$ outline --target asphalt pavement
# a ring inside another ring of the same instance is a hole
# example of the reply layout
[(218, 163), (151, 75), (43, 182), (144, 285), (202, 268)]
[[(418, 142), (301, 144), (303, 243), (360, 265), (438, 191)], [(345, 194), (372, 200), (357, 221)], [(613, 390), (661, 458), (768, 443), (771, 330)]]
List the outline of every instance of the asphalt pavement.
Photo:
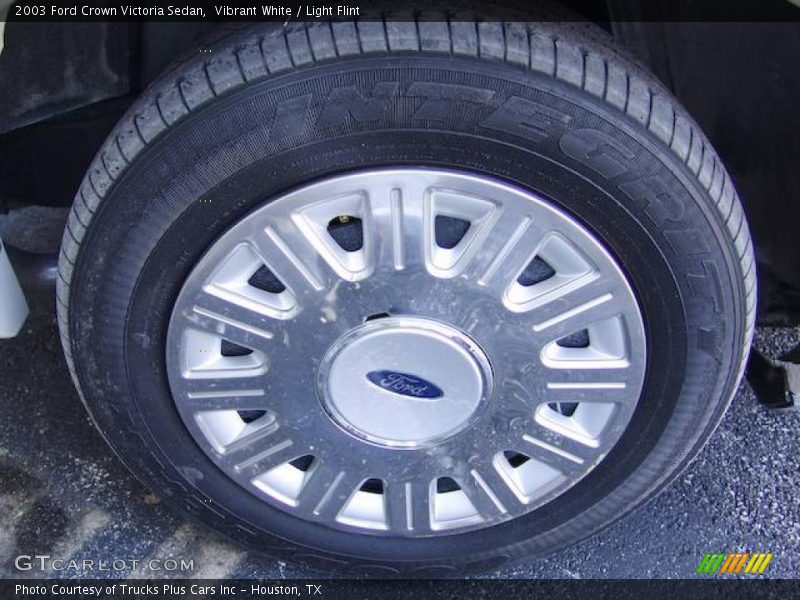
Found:
[[(33, 298), (33, 311), (19, 338), (0, 341), (0, 577), (79, 577), (75, 570), (17, 569), (18, 556), (33, 554), (69, 559), (140, 561), (137, 568), (94, 572), (96, 577), (293, 578), (319, 578), (319, 574), (248, 552), (203, 527), (192, 524), (145, 489), (112, 454), (88, 419), (70, 381), (58, 339), (51, 288), (40, 280)], [(749, 388), (743, 383), (722, 424), (699, 456), (665, 492), (621, 521), (591, 539), (544, 559), (532, 560), (486, 576), (500, 578), (693, 578), (698, 563), (706, 552), (762, 551), (775, 553), (766, 575), (773, 577), (796, 577), (800, 570), (800, 412), (771, 411), (760, 407)], [(800, 336), (798, 329), (764, 328), (757, 331), (757, 347), (774, 357), (796, 344)], [(193, 569), (182, 570), (163, 560), (173, 557), (193, 560)], [(140, 569), (154, 559), (157, 570)]]

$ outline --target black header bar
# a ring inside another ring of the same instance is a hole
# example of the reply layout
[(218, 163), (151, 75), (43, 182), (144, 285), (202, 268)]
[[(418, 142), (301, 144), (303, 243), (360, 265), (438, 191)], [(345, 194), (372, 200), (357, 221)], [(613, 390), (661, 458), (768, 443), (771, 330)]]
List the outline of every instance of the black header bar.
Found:
[(800, 0), (564, 0), (560, 4), (549, 6), (538, 0), (219, 0), (34, 0), (19, 0), (11, 6), (5, 19), (9, 21), (43, 22), (74, 21), (126, 22), (131, 21), (199, 21), (218, 22), (314, 20), (410, 20), (472, 20), (476, 14), (486, 20), (519, 21), (556, 21), (594, 19), (599, 15), (607, 15), (616, 21), (662, 21), (749, 22), (800, 21)]

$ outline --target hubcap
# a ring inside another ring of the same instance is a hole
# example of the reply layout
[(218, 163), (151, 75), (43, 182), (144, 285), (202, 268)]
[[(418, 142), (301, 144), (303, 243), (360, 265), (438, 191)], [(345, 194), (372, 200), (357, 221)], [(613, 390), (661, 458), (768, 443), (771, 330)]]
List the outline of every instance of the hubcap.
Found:
[[(483, 352), (466, 336), (452, 327), (426, 319), (411, 317), (398, 317), (373, 321), (355, 329), (334, 344), (322, 363), (319, 373), (320, 396), (334, 419), (348, 431), (370, 441), (392, 447), (417, 447), (434, 444), (462, 429), (474, 419), (480, 403), (486, 400), (491, 390), (491, 368)], [(375, 371), (376, 364), (385, 368)]]
[(646, 343), (641, 313), (625, 275), (602, 244), (573, 217), (531, 193), (482, 176), (428, 168), (401, 168), (351, 173), (311, 184), (262, 205), (216, 240), (190, 273), (180, 292), (169, 323), (166, 359), (169, 382), (179, 414), (200, 448), (231, 479), (257, 497), (303, 519), (349, 531), (408, 537), (432, 536), (486, 527), (520, 516), (563, 494), (601, 462), (623, 433), (637, 405), (644, 379)]

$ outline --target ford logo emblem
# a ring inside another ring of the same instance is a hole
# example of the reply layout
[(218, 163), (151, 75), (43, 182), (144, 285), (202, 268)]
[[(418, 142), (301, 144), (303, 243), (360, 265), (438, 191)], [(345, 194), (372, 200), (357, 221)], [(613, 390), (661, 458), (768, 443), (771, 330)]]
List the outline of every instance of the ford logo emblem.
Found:
[(433, 399), (441, 397), (444, 395), (443, 391), (434, 384), (419, 377), (403, 373), (386, 370), (380, 370), (367, 373), (366, 377), (373, 384), (387, 391), (397, 394), (414, 398), (427, 399)]

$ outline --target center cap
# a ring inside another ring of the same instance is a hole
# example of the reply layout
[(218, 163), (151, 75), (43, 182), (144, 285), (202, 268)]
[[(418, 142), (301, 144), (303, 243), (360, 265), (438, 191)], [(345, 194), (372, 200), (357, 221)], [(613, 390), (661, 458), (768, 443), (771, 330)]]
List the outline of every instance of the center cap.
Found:
[(322, 361), (318, 379), (320, 395), (327, 411), (338, 424), (352, 434), (378, 444), (395, 447), (418, 447), (433, 444), (460, 431), (475, 419), (479, 406), (490, 396), (492, 383), (491, 367), (485, 355), (473, 340), (455, 328), (430, 319), (414, 317), (389, 317), (368, 322), (352, 330), (333, 344)]

